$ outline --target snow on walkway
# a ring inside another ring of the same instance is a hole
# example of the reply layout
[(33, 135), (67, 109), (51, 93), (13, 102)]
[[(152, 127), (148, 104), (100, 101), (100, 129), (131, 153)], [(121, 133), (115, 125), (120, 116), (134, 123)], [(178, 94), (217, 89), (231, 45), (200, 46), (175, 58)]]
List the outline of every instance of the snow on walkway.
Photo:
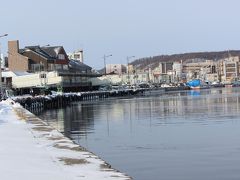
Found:
[(10, 100), (0, 102), (0, 175), (1, 179), (10, 180), (79, 180), (83, 179), (92, 180), (121, 180), (132, 179), (129, 177), (113, 169), (106, 163), (95, 155), (87, 151), (78, 145), (74, 144), (71, 140), (65, 137), (55, 129), (49, 126), (41, 120), (17, 104), (15, 104)]

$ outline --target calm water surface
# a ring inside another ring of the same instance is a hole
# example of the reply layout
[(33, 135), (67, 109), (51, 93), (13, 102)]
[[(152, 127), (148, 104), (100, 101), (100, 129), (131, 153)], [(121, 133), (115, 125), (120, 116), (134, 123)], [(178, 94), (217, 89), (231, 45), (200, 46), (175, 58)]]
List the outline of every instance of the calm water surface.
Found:
[(109, 99), (102, 101), (74, 103), (70, 106), (64, 109), (52, 110), (48, 110), (39, 115), (45, 120), (71, 138), (77, 143), (95, 153), (108, 162), (115, 168), (130, 175), (137, 180), (240, 180), (240, 88), (225, 89), (214, 89), (198, 91), (177, 92), (173, 92), (159, 96), (151, 97), (143, 97), (124, 99)]

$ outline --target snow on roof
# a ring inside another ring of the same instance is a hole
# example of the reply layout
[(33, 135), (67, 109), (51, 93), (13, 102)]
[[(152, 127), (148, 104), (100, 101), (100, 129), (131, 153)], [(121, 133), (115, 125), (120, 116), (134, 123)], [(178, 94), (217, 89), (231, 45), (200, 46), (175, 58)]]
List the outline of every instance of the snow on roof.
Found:
[(50, 56), (54, 58), (58, 58), (57, 57), (60, 51), (63, 47), (61, 46), (52, 46), (48, 47), (41, 47), (42, 50)]
[(2, 77), (6, 77), (6, 78), (10, 77), (23, 76), (27, 75), (31, 75), (34, 73), (30, 73), (23, 71), (2, 71)]
[(12, 77), (17, 75), (11, 71), (3, 71), (2, 73), (2, 77), (6, 77), (7, 78)]
[(40, 55), (45, 58), (50, 59), (54, 58), (52, 57), (47, 53), (44, 51), (43, 50), (40, 46), (27, 46), (22, 50), (20, 51), (23, 53), (28, 51), (32, 51)]
[(20, 49), (19, 51), (22, 55), (25, 52), (29, 51), (29, 50), (39, 54), (40, 55), (50, 60), (57, 59), (61, 49), (63, 49), (63, 47), (61, 46), (42, 46), (44, 47), (36, 46), (27, 46), (23, 49)]
[(28, 75), (32, 75), (34, 73), (29, 73), (25, 71), (13, 71), (13, 73), (17, 76), (23, 76)]

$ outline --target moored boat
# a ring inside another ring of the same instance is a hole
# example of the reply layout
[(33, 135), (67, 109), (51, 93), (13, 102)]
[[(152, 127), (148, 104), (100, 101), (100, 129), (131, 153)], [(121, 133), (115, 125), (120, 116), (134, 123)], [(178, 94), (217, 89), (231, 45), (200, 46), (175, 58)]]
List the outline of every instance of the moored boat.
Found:
[(188, 86), (192, 89), (200, 89), (201, 81), (199, 79), (196, 79), (189, 81), (185, 84)]
[(194, 79), (194, 80), (189, 81), (185, 84), (190, 87), (190, 89), (196, 90), (203, 89), (208, 89), (211, 87), (209, 85), (205, 83), (205, 84), (200, 82), (202, 81), (198, 79)]

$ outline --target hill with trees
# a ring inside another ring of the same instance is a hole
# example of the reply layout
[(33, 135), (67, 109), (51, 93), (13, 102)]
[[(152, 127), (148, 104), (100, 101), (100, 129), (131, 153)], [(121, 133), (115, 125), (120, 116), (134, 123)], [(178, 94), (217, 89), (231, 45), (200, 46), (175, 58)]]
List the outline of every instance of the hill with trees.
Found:
[(197, 52), (180, 54), (166, 55), (162, 55), (150, 57), (141, 58), (134, 61), (129, 64), (132, 64), (135, 68), (140, 69), (144, 69), (149, 67), (154, 68), (158, 66), (160, 62), (186, 62), (194, 60), (199, 61), (208, 60), (212, 60), (217, 61), (221, 59), (230, 57), (231, 56), (240, 56), (240, 50), (229, 50), (229, 51), (209, 52)]

